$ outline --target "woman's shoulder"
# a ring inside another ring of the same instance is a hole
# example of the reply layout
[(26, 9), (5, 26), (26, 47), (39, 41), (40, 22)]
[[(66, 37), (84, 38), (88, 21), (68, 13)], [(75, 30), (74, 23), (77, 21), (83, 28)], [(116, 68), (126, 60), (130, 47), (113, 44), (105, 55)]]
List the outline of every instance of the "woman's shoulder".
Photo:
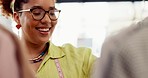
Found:
[(65, 43), (67, 44), (63, 44), (62, 46), (55, 46), (54, 50), (55, 49), (59, 51), (57, 52), (62, 52), (65, 56), (66, 54), (66, 58), (67, 56), (70, 60), (70, 58), (73, 59), (78, 59), (83, 58), (80, 60), (89, 59), (96, 59), (96, 56), (93, 55), (91, 49), (86, 47), (77, 47), (69, 43)]
[(92, 64), (95, 60), (97, 57), (93, 55), (91, 49), (86, 47), (78, 47), (74, 46), (71, 44), (63, 44), (65, 45), (61, 46), (61, 50), (62, 48), (63, 52), (65, 52), (65, 54), (69, 57), (78, 61), (78, 60), (82, 62), (82, 60), (84, 64), (85, 62), (85, 65)]
[(91, 49), (86, 47), (77, 47), (69, 43), (65, 44), (61, 46), (62, 50), (65, 50), (63, 51), (73, 53), (80, 54), (87, 54), (85, 53), (90, 54), (91, 53)]

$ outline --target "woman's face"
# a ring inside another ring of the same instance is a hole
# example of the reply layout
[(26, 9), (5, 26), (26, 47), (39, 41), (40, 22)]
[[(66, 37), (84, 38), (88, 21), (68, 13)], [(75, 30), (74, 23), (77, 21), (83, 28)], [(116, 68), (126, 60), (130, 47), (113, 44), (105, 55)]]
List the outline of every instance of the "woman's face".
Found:
[[(54, 29), (55, 29), (55, 24), (56, 26), (57, 21), (51, 21), (51, 20), (48, 15), (48, 13), (46, 13), (43, 19), (39, 21), (33, 19), (31, 12), (27, 11), (28, 12), (22, 12), (21, 16), (20, 14), (19, 16), (19, 20), (22, 27), (22, 38), (26, 39), (25, 40), (30, 42), (33, 43), (37, 44), (44, 43), (48, 42), (48, 41), (52, 34)], [(24, 4), (23, 3), (22, 9), (24, 10), (32, 8), (41, 8), (47, 11), (50, 10), (56, 9), (55, 8), (55, 4), (54, 0), (29, 0), (29, 2)]]

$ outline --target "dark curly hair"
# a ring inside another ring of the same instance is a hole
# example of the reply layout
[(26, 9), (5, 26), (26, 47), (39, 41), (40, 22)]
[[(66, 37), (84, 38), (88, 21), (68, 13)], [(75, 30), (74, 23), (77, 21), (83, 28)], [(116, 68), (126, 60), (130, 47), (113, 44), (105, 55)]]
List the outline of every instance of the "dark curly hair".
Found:
[[(11, 2), (14, 0), (0, 0), (0, 6), (2, 6), (2, 12), (4, 16), (11, 16), (13, 13), (13, 11), (11, 7)], [(16, 12), (22, 9), (22, 5), (25, 3), (28, 3), (30, 1), (28, 0), (15, 0), (14, 5), (14, 11)]]

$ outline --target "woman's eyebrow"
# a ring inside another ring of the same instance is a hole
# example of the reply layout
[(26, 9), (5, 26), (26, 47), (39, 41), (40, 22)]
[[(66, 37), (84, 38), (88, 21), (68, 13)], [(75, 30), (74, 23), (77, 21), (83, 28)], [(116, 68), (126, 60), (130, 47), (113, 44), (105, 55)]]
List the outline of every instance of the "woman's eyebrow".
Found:
[[(33, 8), (44, 8), (41, 6), (32, 6), (34, 7), (30, 7)], [(49, 7), (49, 10), (53, 10), (56, 9), (54, 5), (53, 7)]]
[(53, 7), (49, 7), (49, 10), (53, 10), (56, 9), (54, 5)]
[(32, 6), (34, 7), (30, 7), (33, 8), (43, 8), (40, 6)]

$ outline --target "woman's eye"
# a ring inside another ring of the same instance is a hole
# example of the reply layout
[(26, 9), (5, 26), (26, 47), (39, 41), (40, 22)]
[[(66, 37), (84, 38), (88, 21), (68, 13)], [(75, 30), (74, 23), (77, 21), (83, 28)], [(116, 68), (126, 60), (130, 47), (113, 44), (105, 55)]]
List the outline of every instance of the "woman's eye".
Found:
[(36, 9), (32, 11), (33, 15), (41, 15), (42, 12), (43, 14), (43, 11), (39, 9)]
[(50, 13), (51, 16), (55, 16), (55, 13)]
[(42, 14), (38, 12), (32, 14), (35, 15), (37, 15), (35, 16)]

